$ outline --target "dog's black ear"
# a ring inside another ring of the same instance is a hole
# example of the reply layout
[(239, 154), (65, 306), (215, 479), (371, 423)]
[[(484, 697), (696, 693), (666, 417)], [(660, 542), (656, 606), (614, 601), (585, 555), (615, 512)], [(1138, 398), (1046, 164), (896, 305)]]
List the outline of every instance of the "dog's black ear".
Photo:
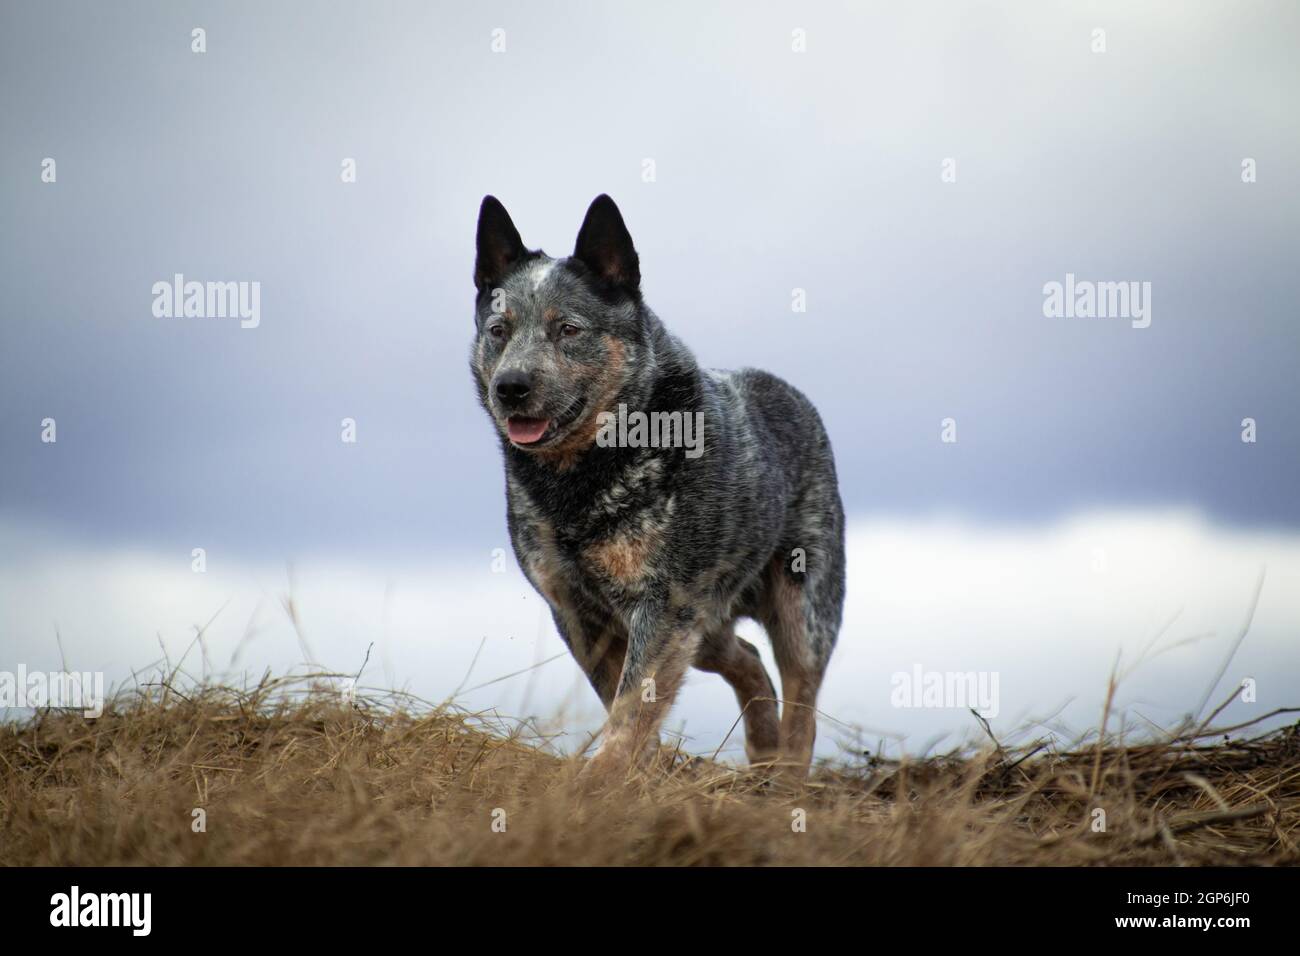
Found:
[(474, 278), (475, 284), (479, 292), (496, 287), (514, 264), (527, 253), (519, 234), (504, 206), (494, 196), (488, 195), (482, 200), (477, 227), (477, 253)]
[(639, 259), (618, 207), (608, 195), (601, 194), (590, 205), (576, 241), (574, 258), (583, 262), (594, 274), (607, 283), (635, 291), (640, 284)]

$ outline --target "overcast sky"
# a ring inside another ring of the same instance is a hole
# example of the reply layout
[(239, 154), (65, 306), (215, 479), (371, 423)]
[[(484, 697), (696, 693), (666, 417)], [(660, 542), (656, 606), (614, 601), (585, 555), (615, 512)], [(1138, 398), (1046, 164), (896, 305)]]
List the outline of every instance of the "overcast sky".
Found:
[[(3, 510), (93, 533), (172, 546), (198, 537), (259, 556), (341, 547), (426, 549), (502, 533), (503, 511), (494, 437), (473, 400), (465, 361), (471, 332), (473, 228), (481, 195), (501, 196), (529, 244), (567, 255), (589, 199), (606, 190), (620, 203), (642, 256), (646, 298), (709, 366), (767, 366), (813, 396), (829, 423), (851, 512), (945, 511), (1030, 521), (1097, 504), (1194, 505), (1227, 522), (1298, 525), (1300, 231), (1298, 14), (1293, 4), (1179, 4), (1176, 17), (1117, 4), (761, 5), (577, 5), (131, 4), (6, 5), (0, 38), (4, 320), (0, 375)], [(151, 285), (179, 273), (193, 279), (261, 282), (261, 324), (153, 317)], [(1099, 280), (1152, 282), (1152, 322), (1044, 318), (1042, 286), (1069, 273)], [(42, 418), (58, 421), (57, 448), (39, 442)], [(341, 418), (357, 419), (357, 445), (339, 441)], [(1238, 440), (1245, 416), (1259, 421), (1255, 446)], [(944, 417), (957, 420), (957, 445), (939, 442)], [(190, 52), (194, 26), (207, 30), (207, 53)], [(1259, 181), (1242, 184), (1240, 162), (1255, 158)], [(791, 312), (792, 288), (806, 289), (807, 313)], [(43, 158), (56, 159), (57, 183), (40, 181)], [(807, 30), (807, 53), (792, 53), (792, 29)], [(1106, 29), (1106, 53), (1091, 53), (1093, 27)], [(346, 157), (357, 160), (357, 182), (339, 181)], [(941, 182), (942, 160), (956, 159), (957, 182)], [(492, 52), (492, 29), (505, 29), (505, 53)]]
[[(476, 568), (505, 541), (503, 483), (494, 433), (474, 401), (469, 377), (474, 219), (485, 192), (502, 198), (528, 245), (567, 255), (589, 200), (607, 191), (619, 202), (640, 253), (646, 299), (709, 367), (765, 366), (816, 401), (830, 429), (848, 511), (856, 521), (951, 519), (1031, 530), (1099, 510), (1190, 513), (1216, 527), (1268, 534), (1300, 531), (1300, 329), (1300, 124), (1299, 9), (1292, 3), (564, 4), (98, 3), (5, 4), (0, 31), (0, 521), (24, 536), (188, 559), (193, 546), (229, 561), (276, 563), (315, 557), (385, 562), (407, 559)], [(260, 282), (260, 323), (154, 316), (152, 285), (179, 272), (188, 279)], [(1072, 274), (1083, 280), (1150, 282), (1150, 327), (1121, 318), (1045, 318), (1043, 286)], [(357, 421), (357, 443), (340, 441), (341, 419)], [(44, 418), (57, 420), (57, 443), (40, 441)], [(956, 420), (957, 443), (940, 441), (943, 419)], [(1245, 417), (1257, 421), (1257, 442), (1240, 441)], [(206, 30), (206, 53), (191, 52), (193, 28)], [(792, 312), (793, 289), (805, 289), (807, 312)], [(41, 181), (44, 159), (55, 159), (56, 182)], [(355, 160), (356, 182), (340, 181), (344, 160)]]

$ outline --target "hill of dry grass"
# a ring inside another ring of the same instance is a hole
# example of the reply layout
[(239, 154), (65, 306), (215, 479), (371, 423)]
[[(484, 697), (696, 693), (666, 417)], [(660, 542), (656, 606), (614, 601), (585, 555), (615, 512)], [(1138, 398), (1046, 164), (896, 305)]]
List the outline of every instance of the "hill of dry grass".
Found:
[(753, 773), (664, 749), (655, 768), (609, 793), (582, 796), (573, 784), (578, 762), (550, 754), (517, 726), (447, 707), (418, 707), (393, 696), (345, 702), (319, 685), (267, 680), (255, 689), (147, 687), (116, 699), (98, 720), (55, 712), (0, 729), (0, 858), (9, 865), (396, 864), (722, 864), (1011, 865), (1297, 863), (1300, 854), (1300, 724), (1253, 737), (1249, 727), (1189, 732), (1162, 743), (1057, 751), (1050, 743), (1012, 753), (992, 744), (987, 752), (912, 762), (819, 767), (806, 788), (794, 790)]

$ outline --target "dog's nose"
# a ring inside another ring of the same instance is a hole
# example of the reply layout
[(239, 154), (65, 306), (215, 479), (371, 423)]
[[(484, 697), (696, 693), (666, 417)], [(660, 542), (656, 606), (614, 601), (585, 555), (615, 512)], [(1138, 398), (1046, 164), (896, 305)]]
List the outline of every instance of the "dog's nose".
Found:
[(521, 405), (529, 394), (531, 385), (531, 376), (527, 372), (520, 370), (509, 370), (501, 374), (497, 379), (495, 385), (495, 392), (501, 404), (507, 408), (515, 408)]

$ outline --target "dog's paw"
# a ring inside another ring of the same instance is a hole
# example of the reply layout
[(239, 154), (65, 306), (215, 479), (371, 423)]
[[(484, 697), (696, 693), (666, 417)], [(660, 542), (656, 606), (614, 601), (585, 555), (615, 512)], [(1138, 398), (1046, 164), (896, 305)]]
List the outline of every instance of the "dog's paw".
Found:
[(611, 758), (603, 758), (598, 754), (587, 761), (580, 769), (575, 779), (575, 787), (584, 794), (597, 794), (621, 787), (627, 780), (629, 768), (625, 762), (618, 762)]

